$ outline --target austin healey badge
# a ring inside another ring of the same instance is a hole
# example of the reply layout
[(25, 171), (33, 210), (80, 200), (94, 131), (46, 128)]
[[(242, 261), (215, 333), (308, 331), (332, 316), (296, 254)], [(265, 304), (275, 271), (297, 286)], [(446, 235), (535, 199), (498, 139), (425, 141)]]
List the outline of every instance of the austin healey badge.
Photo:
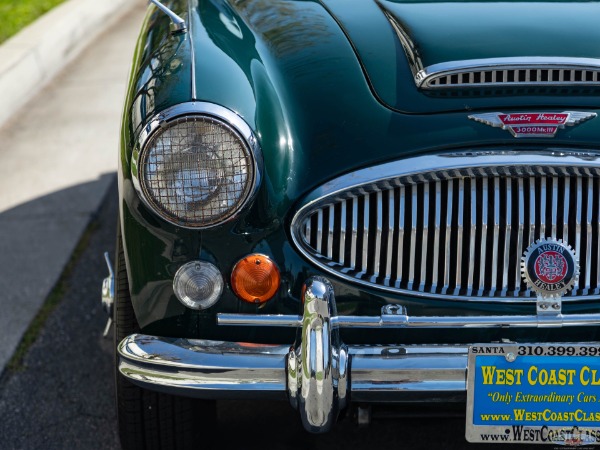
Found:
[(579, 275), (579, 265), (573, 249), (563, 241), (552, 238), (542, 238), (527, 248), (522, 258), (522, 275), (528, 287), (537, 294), (538, 298), (559, 298), (566, 294), (575, 284)]
[(559, 129), (563, 129), (566, 126), (573, 126), (596, 117), (596, 113), (581, 112), (575, 111), (565, 111), (560, 113), (535, 112), (521, 113), (513, 113), (507, 114), (499, 112), (480, 114), (475, 114), (468, 116), (468, 118), (494, 127), (498, 127), (508, 131), (516, 138), (554, 137)]

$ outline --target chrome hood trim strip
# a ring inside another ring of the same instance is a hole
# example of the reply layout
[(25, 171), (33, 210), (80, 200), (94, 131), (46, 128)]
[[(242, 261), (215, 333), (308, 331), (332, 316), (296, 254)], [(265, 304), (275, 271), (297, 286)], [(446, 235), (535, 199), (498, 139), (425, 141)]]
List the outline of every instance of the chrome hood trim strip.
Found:
[[(590, 86), (600, 86), (600, 79), (598, 75), (600, 71), (600, 59), (588, 58), (558, 57), (504, 57), (502, 58), (493, 58), (446, 62), (424, 67), (415, 74), (415, 82), (418, 87), (424, 89), (434, 89), (458, 87), (497, 86), (579, 86), (583, 85)], [(592, 72), (593, 76), (585, 80), (575, 80), (569, 76), (569, 80), (563, 79), (556, 80), (550, 79), (542, 81), (541, 77), (537, 79), (537, 74), (532, 75), (532, 71), (543, 71), (541, 70), (574, 71)], [(496, 78), (500, 72), (513, 72), (515, 71), (526, 71), (526, 79), (522, 81), (509, 81)], [(450, 84), (435, 84), (435, 80), (453, 75), (468, 75), (470, 79)], [(490, 76), (494, 78), (489, 81), (481, 81), (485, 76), (480, 77), (480, 81), (476, 82), (471, 74), (481, 73), (492, 72)]]
[(193, 102), (198, 100), (196, 84), (197, 85), (196, 65), (194, 37), (193, 19), (192, 10), (197, 7), (197, 0), (188, 0), (188, 10), (187, 12), (188, 16), (189, 28), (190, 50), (191, 74), (191, 98)]

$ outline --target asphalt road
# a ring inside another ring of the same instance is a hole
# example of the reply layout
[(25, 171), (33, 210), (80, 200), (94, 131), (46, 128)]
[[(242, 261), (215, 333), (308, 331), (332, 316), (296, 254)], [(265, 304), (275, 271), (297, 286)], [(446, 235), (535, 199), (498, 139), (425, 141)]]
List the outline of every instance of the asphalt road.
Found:
[[(117, 210), (116, 181), (112, 186), (95, 220), (95, 225), (83, 252), (79, 255), (66, 281), (67, 288), (60, 303), (47, 320), (38, 338), (24, 358), (22, 370), (5, 373), (0, 381), (0, 449), (119, 449), (113, 395), (113, 342), (101, 337), (106, 318), (100, 304), (100, 282), (107, 272), (102, 255), (106, 249), (113, 253)], [(272, 450), (331, 449), (476, 449), (491, 447), (467, 444), (464, 439), (464, 417), (416, 417), (413, 410), (406, 411), (408, 417), (375, 421), (369, 428), (359, 428), (351, 417), (342, 420), (330, 434), (318, 436), (306, 434), (300, 425), (298, 416), (286, 402), (228, 402), (219, 402), (219, 424), (216, 432), (218, 449), (268, 449)], [(495, 444), (492, 449), (506, 448)]]

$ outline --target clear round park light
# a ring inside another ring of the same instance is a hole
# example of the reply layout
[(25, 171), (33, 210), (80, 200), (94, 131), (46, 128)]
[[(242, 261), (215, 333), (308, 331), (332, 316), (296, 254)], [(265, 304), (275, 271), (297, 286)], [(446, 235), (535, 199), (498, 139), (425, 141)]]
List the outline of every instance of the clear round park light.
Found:
[(187, 307), (200, 310), (209, 308), (219, 300), (223, 291), (223, 278), (218, 268), (209, 262), (199, 261), (193, 261), (183, 265), (177, 272), (174, 278), (173, 287), (176, 297)]

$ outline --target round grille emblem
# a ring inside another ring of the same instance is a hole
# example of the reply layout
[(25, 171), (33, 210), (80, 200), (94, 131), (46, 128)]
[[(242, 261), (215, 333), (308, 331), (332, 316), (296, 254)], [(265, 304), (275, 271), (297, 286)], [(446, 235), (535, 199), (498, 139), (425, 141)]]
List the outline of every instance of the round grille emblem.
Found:
[(579, 277), (579, 268), (577, 259), (573, 250), (570, 246), (561, 240), (557, 240), (553, 238), (543, 238), (528, 247), (522, 258), (522, 275), (529, 288), (539, 296), (544, 297), (561, 297), (573, 287)]

